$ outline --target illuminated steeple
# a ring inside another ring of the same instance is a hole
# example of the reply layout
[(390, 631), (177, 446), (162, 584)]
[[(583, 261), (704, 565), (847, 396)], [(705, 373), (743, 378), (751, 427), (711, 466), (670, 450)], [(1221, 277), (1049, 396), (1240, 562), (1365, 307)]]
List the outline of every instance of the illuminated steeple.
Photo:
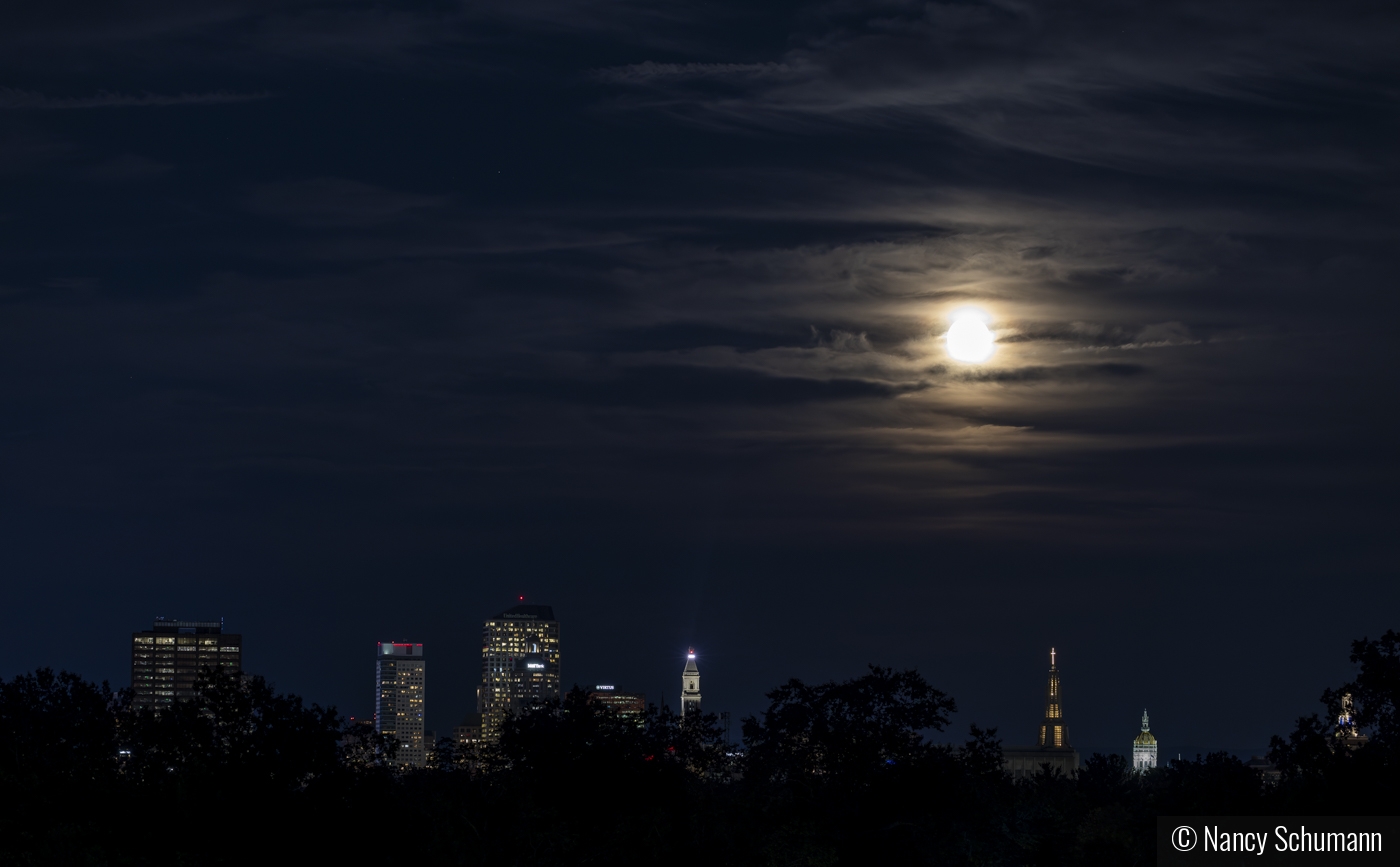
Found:
[(1361, 733), (1356, 723), (1355, 717), (1354, 702), (1351, 693), (1344, 693), (1341, 699), (1341, 710), (1338, 716), (1335, 736), (1342, 745), (1348, 749), (1356, 749), (1366, 744), (1369, 740), (1368, 736)]
[(701, 698), (698, 668), (696, 662), (696, 654), (693, 647), (688, 650), (687, 661), (683, 673), (683, 688), (681, 698), (681, 711), (682, 717), (687, 717), (693, 713), (699, 715), (701, 706)]
[(1070, 743), (1063, 715), (1060, 673), (1056, 663), (1056, 651), (1052, 648), (1050, 652), (1050, 664), (1045, 695), (1045, 711), (1035, 744), (1026, 746), (1006, 746), (1002, 748), (1003, 768), (1015, 779), (1027, 779), (1043, 772), (1071, 777), (1079, 771), (1079, 755)]
[(1038, 747), (1042, 749), (1069, 749), (1070, 745), (1065, 724), (1062, 716), (1060, 678), (1056, 663), (1056, 652), (1053, 647), (1050, 652), (1050, 666), (1046, 691), (1046, 705), (1045, 716), (1039, 731)]
[(1341, 737), (1358, 737), (1360, 733), (1354, 721), (1354, 701), (1350, 692), (1343, 694), (1341, 701), (1341, 711), (1338, 717), (1337, 734)]

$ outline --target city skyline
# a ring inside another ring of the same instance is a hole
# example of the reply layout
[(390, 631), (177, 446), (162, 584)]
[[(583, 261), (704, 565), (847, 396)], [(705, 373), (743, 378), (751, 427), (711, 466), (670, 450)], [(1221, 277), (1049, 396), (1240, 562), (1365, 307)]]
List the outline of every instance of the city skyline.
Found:
[[(399, 739), (402, 751), (395, 764), (422, 767), (434, 743), (424, 737), (439, 731), (427, 726), (425, 691), (425, 648), (422, 642), (376, 642), (374, 712), (366, 716), (344, 712), (347, 719), (366, 719), (379, 733)], [(482, 682), (476, 685), (476, 694), (482, 697), (493, 667), (508, 670), (500, 656), (520, 652), (525, 659), (543, 655), (533, 639), (544, 633), (551, 639), (555, 659), (559, 656), (559, 624), (550, 605), (524, 605), (524, 597), (517, 597), (518, 604), (487, 620), (482, 647)], [(1043, 693), (1043, 716), (1036, 744), (1024, 747), (1016, 737), (1002, 737), (1009, 771), (1021, 776), (1047, 759), (1035, 751), (1070, 747), (1067, 733), (1055, 730), (1062, 719), (1057, 651), (1051, 647), (1049, 677)], [(490, 707), (467, 714), (462, 720), (440, 730), (436, 737), (451, 739), (465, 745), (494, 743), (502, 716), (492, 722)], [(635, 689), (619, 690), (615, 684), (595, 685), (590, 689), (577, 682), (565, 688), (561, 679), (554, 700), (566, 688), (583, 688), (593, 700), (626, 715), (640, 715), (648, 705), (645, 694)], [(683, 715), (701, 710), (696, 648), (690, 645), (684, 655), (681, 698), (672, 710)], [(148, 665), (147, 632), (133, 634), (131, 686), (141, 700), (137, 682)], [(1143, 712), (1141, 734), (1128, 749), (1119, 752), (1138, 766), (1143, 743), (1151, 743), (1152, 766), (1156, 767), (1157, 743), (1147, 728), (1147, 713)], [(173, 636), (176, 627), (205, 627), (206, 632), (222, 631), (224, 621), (191, 622), (156, 618), (156, 628), (167, 627)], [(517, 698), (503, 706), (506, 714), (518, 712), (530, 704)], [(193, 669), (185, 668), (185, 697), (192, 695)], [(1225, 749), (1255, 759), (1263, 748)], [(230, 635), (225, 641), (241, 653), (241, 635)], [(1063, 767), (1070, 771), (1083, 759), (1075, 751), (1073, 761)], [(523, 621), (514, 622), (503, 619), (514, 610)], [(541, 619), (546, 625), (532, 628), (521, 624)], [(448, 684), (443, 690), (450, 695), (462, 691)], [(538, 687), (521, 694), (539, 698)], [(656, 708), (670, 707), (664, 700), (652, 703)], [(551, 670), (556, 678), (562, 673), (557, 663)], [(502, 688), (510, 689), (511, 680), (501, 679)], [(386, 707), (393, 711), (388, 718), (380, 718)], [(718, 715), (728, 711), (709, 711)], [(1115, 753), (1110, 749), (1095, 752)]]

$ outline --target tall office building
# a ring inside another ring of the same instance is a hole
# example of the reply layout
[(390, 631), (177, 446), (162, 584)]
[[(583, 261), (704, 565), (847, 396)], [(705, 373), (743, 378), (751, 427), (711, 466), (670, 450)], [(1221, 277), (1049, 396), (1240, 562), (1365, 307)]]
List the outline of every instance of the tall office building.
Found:
[(483, 630), (482, 685), (479, 695), (484, 740), (488, 743), (496, 742), (507, 717), (527, 707), (560, 698), (560, 631), (550, 606), (520, 604), (485, 621)]
[(639, 722), (645, 719), (646, 709), (645, 694), (619, 691), (614, 685), (597, 685), (588, 695), (589, 702), (611, 709), (619, 718)]
[(1134, 738), (1132, 753), (1133, 767), (1134, 771), (1141, 772), (1157, 767), (1157, 759), (1158, 747), (1156, 738), (1150, 731), (1147, 711), (1145, 709), (1142, 717), (1140, 733)]
[(460, 749), (474, 753), (478, 750), (482, 742), (482, 716), (479, 712), (466, 715), (461, 724), (453, 728), (453, 739)]
[(394, 738), (398, 745), (394, 762), (407, 767), (425, 767), (429, 745), (425, 743), (424, 729), (425, 697), (425, 665), (423, 644), (382, 642), (377, 645), (376, 667), (375, 732)]
[(686, 666), (683, 671), (683, 686), (681, 696), (681, 714), (683, 718), (692, 714), (699, 715), (701, 710), (700, 678), (696, 661), (696, 654), (693, 647), (688, 649)]
[(201, 670), (207, 667), (236, 674), (242, 671), (241, 648), (241, 635), (223, 633), (223, 621), (187, 621), (156, 618), (152, 630), (132, 634), (131, 684), (136, 705), (157, 708), (170, 705), (176, 700), (193, 697), (196, 680)]
[(1015, 778), (1030, 777), (1044, 769), (1070, 776), (1078, 770), (1080, 756), (1070, 744), (1061, 704), (1060, 672), (1056, 663), (1056, 650), (1050, 649), (1050, 666), (1045, 694), (1045, 709), (1036, 745), (1032, 747), (1003, 747), (1003, 768)]

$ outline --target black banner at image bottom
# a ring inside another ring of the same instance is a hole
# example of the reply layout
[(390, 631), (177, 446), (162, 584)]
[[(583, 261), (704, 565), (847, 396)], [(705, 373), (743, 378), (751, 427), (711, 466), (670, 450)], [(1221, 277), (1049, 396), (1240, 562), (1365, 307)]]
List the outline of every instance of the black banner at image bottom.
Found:
[(1157, 864), (1161, 867), (1192, 867), (1196, 865), (1316, 865), (1320, 867), (1339, 865), (1400, 864), (1400, 816), (1165, 816), (1157, 818)]

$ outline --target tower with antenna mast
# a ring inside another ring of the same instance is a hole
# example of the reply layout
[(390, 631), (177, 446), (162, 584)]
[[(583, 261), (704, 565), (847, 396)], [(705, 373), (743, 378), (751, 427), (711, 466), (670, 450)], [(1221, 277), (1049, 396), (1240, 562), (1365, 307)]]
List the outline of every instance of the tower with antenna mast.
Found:
[(681, 714), (682, 718), (687, 718), (693, 714), (698, 716), (701, 711), (700, 677), (697, 666), (695, 649), (691, 646), (687, 653), (687, 659), (682, 677)]

